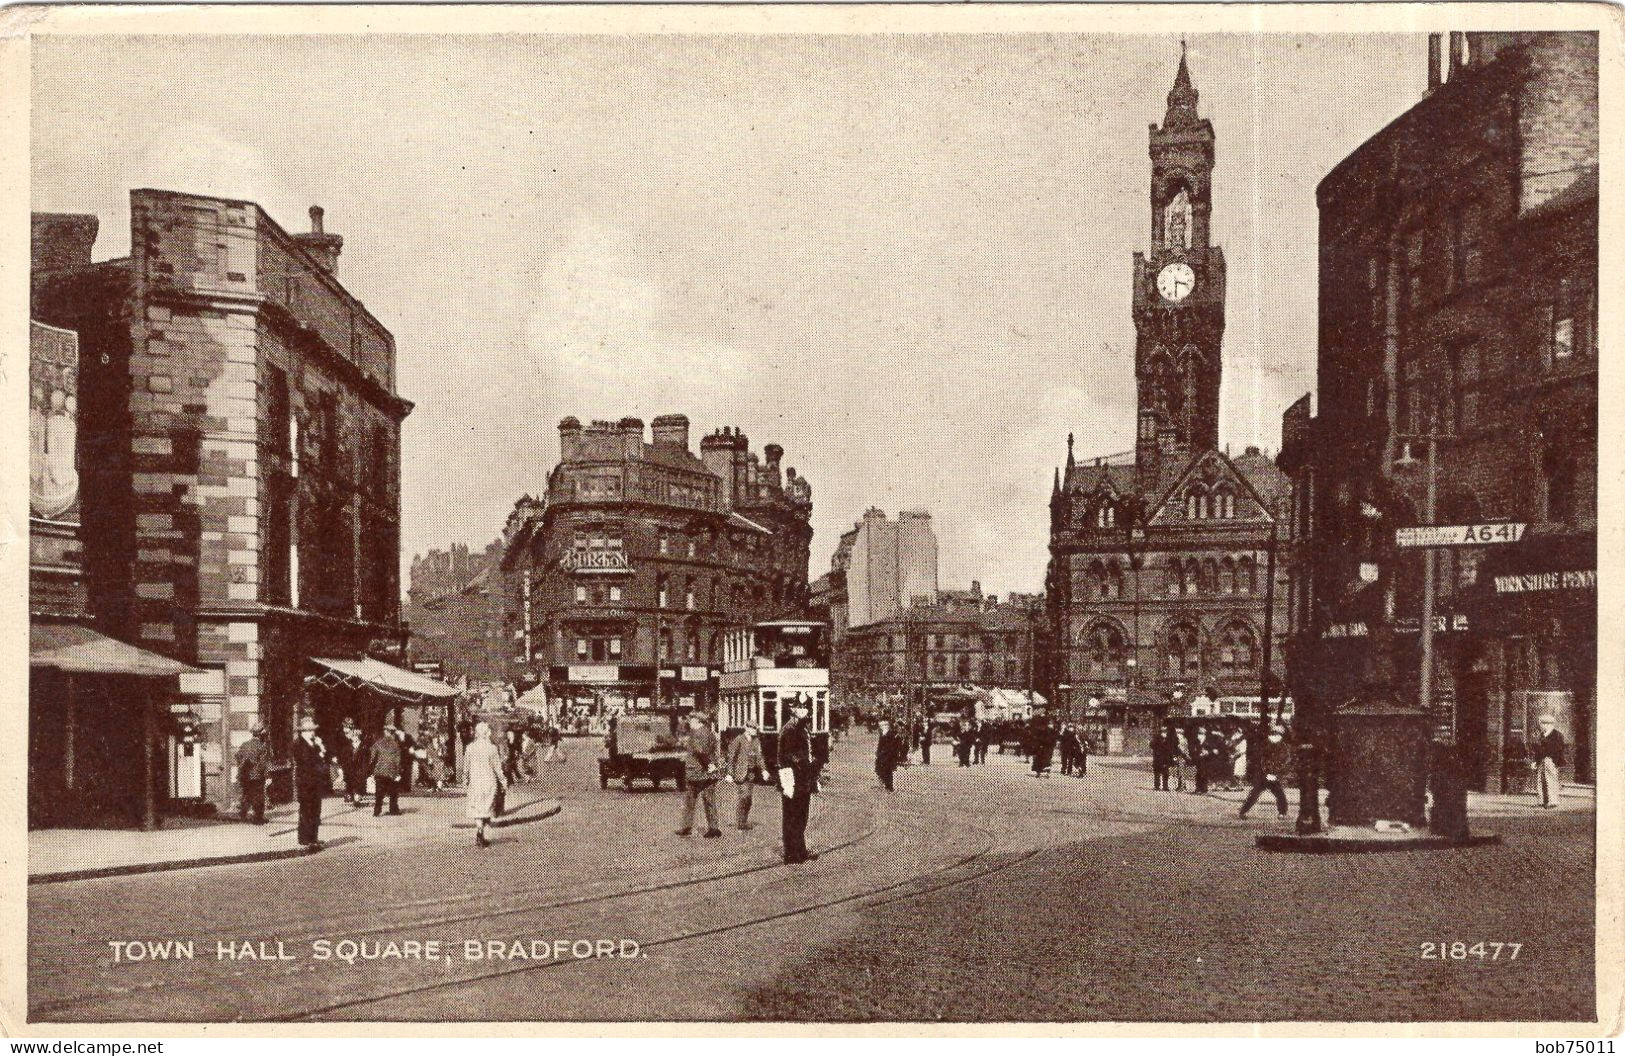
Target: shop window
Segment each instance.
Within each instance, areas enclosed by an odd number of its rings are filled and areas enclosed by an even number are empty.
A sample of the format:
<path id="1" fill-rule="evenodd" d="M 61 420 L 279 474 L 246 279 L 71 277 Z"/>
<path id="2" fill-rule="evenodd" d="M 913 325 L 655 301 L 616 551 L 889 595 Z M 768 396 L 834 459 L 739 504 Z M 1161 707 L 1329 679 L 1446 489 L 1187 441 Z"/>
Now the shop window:
<path id="1" fill-rule="evenodd" d="M 608 645 L 608 652 L 610 657 L 618 659 L 622 654 L 622 639 L 618 637 L 609 638 Z"/>
<path id="2" fill-rule="evenodd" d="M 623 598 L 623 588 L 617 585 L 613 585 L 609 587 L 609 601 L 612 603 L 620 603 Z"/>
<path id="3" fill-rule="evenodd" d="M 576 656 L 580 659 L 585 659 L 589 657 L 590 653 L 590 642 L 585 638 L 577 638 L 576 643 Z"/>

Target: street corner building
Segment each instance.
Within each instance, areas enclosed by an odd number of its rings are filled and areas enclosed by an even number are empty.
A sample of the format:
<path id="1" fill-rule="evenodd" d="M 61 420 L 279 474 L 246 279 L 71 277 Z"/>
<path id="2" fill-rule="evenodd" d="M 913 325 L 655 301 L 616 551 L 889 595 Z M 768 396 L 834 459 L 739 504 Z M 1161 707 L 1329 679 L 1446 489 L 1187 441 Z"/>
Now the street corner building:
<path id="1" fill-rule="evenodd" d="M 1292 578 L 1294 691 L 1328 715 L 1370 685 L 1407 707 L 1425 704 L 1436 731 L 1453 739 L 1477 789 L 1521 791 L 1538 716 L 1553 713 L 1570 746 L 1572 778 L 1589 783 L 1595 768 L 1597 628 L 1596 552 L 1598 417 L 1598 41 L 1594 33 L 1458 32 L 1430 37 L 1428 87 L 1423 98 L 1344 159 L 1319 185 L 1320 254 L 1318 399 L 1303 399 L 1285 414 L 1281 464 L 1297 482 L 1306 532 Z M 1487 544 L 1400 550 L 1396 530 L 1427 525 L 1488 526 Z M 1424 600 L 1432 606 L 1430 649 L 1422 644 Z"/>
<path id="2" fill-rule="evenodd" d="M 600 731 L 614 712 L 659 707 L 715 706 L 726 630 L 769 619 L 804 615 L 808 606 L 811 485 L 783 463 L 783 448 L 769 443 L 756 455 L 743 431 L 727 426 L 701 438 L 698 455 L 691 449 L 689 418 L 673 413 L 654 418 L 648 435 L 637 417 L 583 424 L 571 416 L 559 424 L 560 456 L 541 499 L 522 499 L 509 522 L 502 567 L 512 585 L 518 684 L 545 684 L 551 710 L 570 723 Z"/>
<path id="3" fill-rule="evenodd" d="M 41 523 L 41 539 L 75 538 L 76 559 L 37 561 L 30 580 L 58 585 L 33 596 L 59 605 L 70 580 L 83 599 L 74 626 L 178 664 L 160 693 L 135 693 L 104 685 L 74 687 L 71 676 L 37 678 L 30 700 L 30 820 L 39 824 L 117 823 L 142 796 L 122 779 L 143 752 L 160 753 L 155 795 L 172 809 L 222 809 L 233 801 L 231 758 L 256 724 L 265 724 L 272 753 L 286 761 L 316 658 L 357 658 L 404 643 L 399 611 L 400 438 L 411 404 L 395 392 L 395 339 L 337 277 L 342 237 L 324 230 L 322 209 L 310 209 L 312 231 L 291 235 L 254 203 L 144 188 L 130 192 L 130 254 L 94 262 L 95 217 L 35 214 L 31 314 L 38 323 L 77 342 L 76 468 L 80 495 L 73 527 Z M 58 422 L 47 421 L 40 508 L 47 521 L 60 517 Z M 66 670 L 36 648 L 35 673 Z M 36 634 L 61 616 L 40 608 L 32 614 Z M 285 764 L 273 778 L 273 794 L 288 795 Z"/>
<path id="4" fill-rule="evenodd" d="M 1050 502 L 1050 558 L 1046 581 L 1048 648 L 1054 651 L 1045 689 L 1064 713 L 1105 728 L 1109 751 L 1143 752 L 1160 720 L 1190 714 L 1191 700 L 1208 690 L 1234 715 L 1257 714 L 1263 685 L 1281 670 L 1270 639 L 1284 631 L 1284 592 L 1275 593 L 1276 551 L 1290 537 L 1291 480 L 1256 446 L 1234 458 L 1217 446 L 1226 296 L 1224 254 L 1210 239 L 1215 130 L 1198 112 L 1198 93 L 1182 53 L 1161 124 L 1150 126 L 1150 249 L 1132 257 L 1132 306 L 1136 335 L 1136 442 L 1134 451 L 1077 458 L 1069 436 L 1065 469 L 1057 470 Z"/>

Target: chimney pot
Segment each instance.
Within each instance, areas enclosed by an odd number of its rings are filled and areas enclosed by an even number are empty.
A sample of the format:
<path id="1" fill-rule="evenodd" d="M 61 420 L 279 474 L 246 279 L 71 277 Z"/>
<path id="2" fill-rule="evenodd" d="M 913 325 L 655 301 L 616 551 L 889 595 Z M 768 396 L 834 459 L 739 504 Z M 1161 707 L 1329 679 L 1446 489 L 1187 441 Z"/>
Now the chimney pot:
<path id="1" fill-rule="evenodd" d="M 309 209 L 309 215 L 311 223 L 311 233 L 320 234 L 324 233 L 323 223 L 324 211 L 322 207 L 318 205 L 312 205 Z"/>

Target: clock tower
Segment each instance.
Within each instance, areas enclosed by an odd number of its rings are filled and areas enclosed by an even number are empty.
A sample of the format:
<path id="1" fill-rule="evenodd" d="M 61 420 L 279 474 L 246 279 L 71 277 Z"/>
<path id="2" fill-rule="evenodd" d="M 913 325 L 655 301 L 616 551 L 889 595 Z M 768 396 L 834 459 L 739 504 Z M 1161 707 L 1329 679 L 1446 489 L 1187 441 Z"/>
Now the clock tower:
<path id="1" fill-rule="evenodd" d="M 1192 84 L 1182 44 L 1180 61 L 1162 124 L 1149 126 L 1151 239 L 1149 253 L 1134 253 L 1133 313 L 1136 328 L 1137 426 L 1136 462 L 1155 479 L 1156 469 L 1191 453 L 1217 447 L 1222 335 L 1224 327 L 1225 265 L 1221 249 L 1210 244 L 1211 186 L 1215 137 L 1211 123 L 1197 115 L 1198 94 Z"/>

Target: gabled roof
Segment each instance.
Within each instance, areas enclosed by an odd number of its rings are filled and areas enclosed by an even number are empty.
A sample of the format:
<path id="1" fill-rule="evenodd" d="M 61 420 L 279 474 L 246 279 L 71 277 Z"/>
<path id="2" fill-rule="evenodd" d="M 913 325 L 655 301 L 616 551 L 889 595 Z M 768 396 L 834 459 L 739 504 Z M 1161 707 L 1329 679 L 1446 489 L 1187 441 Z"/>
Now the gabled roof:
<path id="1" fill-rule="evenodd" d="M 1280 496 L 1272 485 L 1276 483 L 1263 468 L 1267 465 L 1282 482 L 1286 478 L 1267 458 L 1251 450 L 1244 457 L 1249 459 L 1248 469 L 1252 472 L 1244 472 L 1235 461 L 1221 451 L 1209 449 L 1192 454 L 1186 463 L 1156 491 L 1154 500 L 1149 505 L 1152 512 L 1150 520 L 1155 523 L 1190 479 L 1206 465 L 1217 466 L 1218 475 L 1240 485 L 1262 511 L 1266 520 L 1274 520 L 1274 500 Z M 1250 477 L 1254 477 L 1266 486 L 1267 495 L 1261 492 Z"/>

